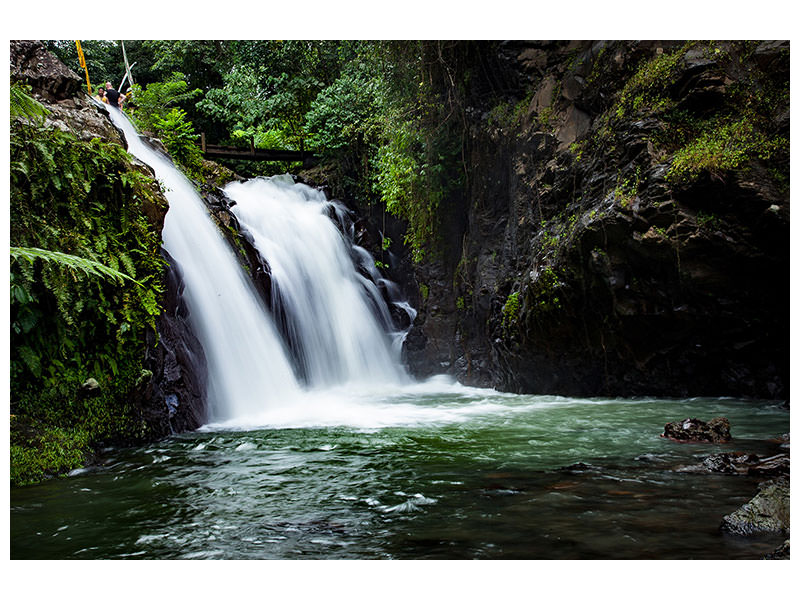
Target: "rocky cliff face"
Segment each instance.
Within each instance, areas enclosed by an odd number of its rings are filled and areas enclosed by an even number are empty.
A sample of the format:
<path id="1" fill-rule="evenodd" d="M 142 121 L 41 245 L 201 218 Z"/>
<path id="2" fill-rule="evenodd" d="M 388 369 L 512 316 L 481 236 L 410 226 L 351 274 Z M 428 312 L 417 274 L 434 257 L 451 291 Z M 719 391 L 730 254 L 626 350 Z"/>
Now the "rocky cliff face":
<path id="1" fill-rule="evenodd" d="M 405 350 L 411 369 L 421 376 L 446 370 L 468 384 L 490 385 L 513 392 L 584 395 L 729 395 L 788 399 L 789 314 L 788 43 L 553 42 L 501 45 L 509 74 L 520 83 L 506 106 L 474 106 L 466 109 L 471 118 L 467 170 L 472 174 L 465 196 L 455 210 L 464 216 L 463 225 L 450 235 L 441 258 L 414 267 L 420 313 Z"/>

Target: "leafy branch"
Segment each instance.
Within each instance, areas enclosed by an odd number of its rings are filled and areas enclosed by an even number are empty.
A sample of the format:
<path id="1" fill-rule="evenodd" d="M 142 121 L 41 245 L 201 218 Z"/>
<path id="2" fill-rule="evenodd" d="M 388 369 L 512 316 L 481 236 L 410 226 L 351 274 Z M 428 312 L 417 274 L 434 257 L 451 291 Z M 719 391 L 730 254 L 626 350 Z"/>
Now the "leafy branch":
<path id="1" fill-rule="evenodd" d="M 96 261 L 69 254 L 37 248 L 10 247 L 10 253 L 13 260 L 27 259 L 32 265 L 37 258 L 48 262 L 52 261 L 58 264 L 74 270 L 80 271 L 88 275 L 111 279 L 123 283 L 126 279 L 142 287 L 141 283 L 118 270 L 111 268 Z"/>

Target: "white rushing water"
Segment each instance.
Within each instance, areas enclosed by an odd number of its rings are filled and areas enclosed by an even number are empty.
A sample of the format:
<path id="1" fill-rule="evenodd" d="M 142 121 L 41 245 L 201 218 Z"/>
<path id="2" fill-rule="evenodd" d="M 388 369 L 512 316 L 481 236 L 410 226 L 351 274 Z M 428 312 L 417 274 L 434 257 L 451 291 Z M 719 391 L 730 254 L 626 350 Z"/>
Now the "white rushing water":
<path id="1" fill-rule="evenodd" d="M 311 388 L 323 388 L 344 383 L 367 384 L 400 382 L 404 378 L 397 353 L 385 331 L 392 324 L 389 312 L 373 280 L 381 278 L 369 253 L 351 245 L 329 216 L 336 213 L 342 226 L 347 224 L 342 206 L 327 200 L 323 192 L 301 184 L 295 184 L 289 175 L 227 184 L 225 191 L 236 203 L 233 210 L 242 225 L 253 235 L 254 245 L 271 269 L 273 313 L 278 314 L 281 307 L 287 316 L 285 328 L 291 346 L 297 350 L 301 371 Z M 359 258 L 363 269 L 373 271 L 368 279 L 354 268 L 351 251 Z"/>
<path id="2" fill-rule="evenodd" d="M 326 393 L 343 387 L 365 390 L 411 383 L 399 361 L 403 333 L 391 334 L 391 318 L 376 282 L 384 286 L 390 299 L 397 293 L 395 284 L 381 279 L 370 255 L 353 245 L 328 216 L 333 215 L 346 227 L 346 210 L 306 185 L 294 184 L 290 177 L 265 178 L 227 185 L 226 193 L 237 202 L 234 211 L 241 224 L 252 234 L 256 248 L 271 268 L 273 309 L 281 309 L 285 320 L 279 328 L 231 248 L 209 216 L 205 204 L 193 186 L 165 157 L 142 141 L 132 125 L 120 111 L 110 110 L 113 122 L 125 133 L 130 153 L 153 168 L 165 188 L 169 206 L 162 235 L 165 247 L 182 269 L 191 322 L 203 346 L 208 364 L 210 420 L 220 426 L 252 427 L 314 422 L 314 411 L 321 412 L 322 423 L 335 405 L 338 411 L 350 409 L 332 399 L 341 397 L 340 392 Z M 401 306 L 413 320 L 415 313 L 407 303 Z M 368 276 L 364 276 L 354 267 L 354 259 Z M 350 408 L 356 411 L 362 403 L 356 399 Z M 290 345 L 299 364 L 292 365 Z"/>

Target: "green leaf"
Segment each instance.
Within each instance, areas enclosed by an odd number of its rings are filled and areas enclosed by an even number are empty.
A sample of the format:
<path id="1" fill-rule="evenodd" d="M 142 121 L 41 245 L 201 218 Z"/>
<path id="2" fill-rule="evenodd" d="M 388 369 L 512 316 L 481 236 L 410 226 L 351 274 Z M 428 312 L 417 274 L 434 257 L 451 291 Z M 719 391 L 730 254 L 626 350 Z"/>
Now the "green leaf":
<path id="1" fill-rule="evenodd" d="M 127 280 L 141 286 L 139 282 L 122 272 L 108 267 L 98 262 L 73 255 L 54 251 L 49 251 L 37 248 L 30 248 L 10 247 L 11 257 L 16 260 L 25 259 L 32 263 L 38 258 L 45 261 L 54 262 L 62 266 L 94 276 L 102 277 L 122 282 Z"/>

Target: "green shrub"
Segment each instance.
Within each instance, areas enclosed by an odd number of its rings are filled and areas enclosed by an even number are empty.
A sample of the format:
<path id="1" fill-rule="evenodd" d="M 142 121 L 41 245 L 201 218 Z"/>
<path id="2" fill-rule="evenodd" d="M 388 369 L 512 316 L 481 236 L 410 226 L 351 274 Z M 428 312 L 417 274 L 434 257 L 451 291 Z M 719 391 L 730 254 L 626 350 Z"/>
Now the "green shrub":
<path id="1" fill-rule="evenodd" d="M 508 297 L 502 309 L 503 320 L 502 321 L 502 326 L 504 330 L 508 329 L 514 324 L 516 324 L 519 316 L 520 308 L 519 292 L 512 292 Z"/>
<path id="2" fill-rule="evenodd" d="M 621 118 L 641 110 L 656 111 L 664 110 L 673 104 L 665 92 L 677 76 L 679 64 L 688 50 L 695 46 L 696 42 L 688 42 L 681 47 L 671 52 L 664 53 L 644 62 L 626 83 L 622 90 L 615 109 L 616 117 Z"/>
<path id="3" fill-rule="evenodd" d="M 428 286 L 424 284 L 420 284 L 419 287 L 420 293 L 422 297 L 423 301 L 427 301 L 430 291 Z"/>
<path id="4" fill-rule="evenodd" d="M 695 178 L 702 172 L 707 172 L 718 178 L 722 173 L 738 168 L 748 161 L 755 158 L 767 160 L 777 151 L 788 148 L 788 141 L 782 137 L 770 139 L 764 132 L 757 129 L 752 115 L 730 122 L 716 120 L 706 124 L 700 134 L 675 152 L 667 177 L 670 181 L 687 181 Z"/>
<path id="5" fill-rule="evenodd" d="M 23 485 L 36 483 L 48 476 L 64 473 L 84 465 L 85 457 L 90 451 L 88 436 L 84 429 L 65 430 L 59 427 L 46 427 L 33 431 L 24 431 L 14 422 L 20 419 L 14 415 L 11 422 L 10 465 L 10 477 L 12 485 Z"/>
<path id="6" fill-rule="evenodd" d="M 173 159 L 189 176 L 201 177 L 202 157 L 202 152 L 197 143 L 198 136 L 194 131 L 192 124 L 186 120 L 186 112 L 181 109 L 173 108 L 164 118 L 154 117 L 154 132 L 159 136 Z"/>
<path id="7" fill-rule="evenodd" d="M 188 84 L 184 74 L 175 71 L 166 81 L 149 83 L 145 88 L 135 83 L 131 88 L 132 94 L 130 104 L 126 105 L 126 109 L 132 116 L 137 125 L 141 130 L 153 132 L 157 130 L 158 119 L 165 119 L 170 112 L 184 102 L 194 100 L 203 93 L 201 89 L 188 90 Z"/>

